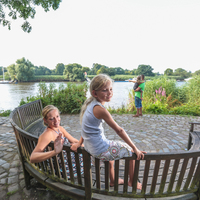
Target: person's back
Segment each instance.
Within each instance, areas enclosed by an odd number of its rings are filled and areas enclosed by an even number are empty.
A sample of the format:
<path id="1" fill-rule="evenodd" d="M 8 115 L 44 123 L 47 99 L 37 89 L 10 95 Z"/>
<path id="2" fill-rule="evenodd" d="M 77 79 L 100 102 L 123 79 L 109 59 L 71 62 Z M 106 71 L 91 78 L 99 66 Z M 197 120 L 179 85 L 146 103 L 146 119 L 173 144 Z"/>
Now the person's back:
<path id="1" fill-rule="evenodd" d="M 109 144 L 109 143 L 104 134 L 104 130 L 102 125 L 103 121 L 102 119 L 98 119 L 94 116 L 93 112 L 93 108 L 97 105 L 103 106 L 102 105 L 102 104 L 95 99 L 87 106 L 87 108 L 83 116 L 82 123 L 82 132 L 81 134 L 84 140 L 84 146 L 86 150 L 94 155 L 97 155 L 103 152 L 108 148 Z"/>

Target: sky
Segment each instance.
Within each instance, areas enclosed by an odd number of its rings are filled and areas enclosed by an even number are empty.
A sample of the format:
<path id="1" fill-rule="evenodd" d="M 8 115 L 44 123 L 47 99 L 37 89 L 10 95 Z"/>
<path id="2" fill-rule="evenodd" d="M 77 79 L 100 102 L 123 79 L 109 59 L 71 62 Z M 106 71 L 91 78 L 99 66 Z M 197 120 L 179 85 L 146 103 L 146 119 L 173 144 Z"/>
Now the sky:
<path id="1" fill-rule="evenodd" d="M 24 57 L 30 61 L 36 66 L 44 66 L 54 70 L 58 63 L 69 64 L 76 63 L 80 64 L 84 67 L 92 68 L 93 63 L 98 63 L 110 67 L 119 67 L 130 70 L 137 69 L 139 64 L 144 64 L 152 66 L 154 72 L 164 73 L 167 68 L 175 69 L 182 68 L 188 71 L 194 72 L 200 69 L 200 57 L 199 53 L 200 43 L 200 0 L 194 0 L 118 0 L 63 0 L 56 11 L 52 10 L 46 13 L 41 7 L 36 8 L 36 13 L 35 18 L 29 20 L 32 26 L 32 33 L 25 33 L 21 28 L 22 20 L 18 19 L 12 22 L 10 32 L 7 28 L 0 25 L 0 34 L 1 38 L 0 47 L 0 66 L 7 67 L 12 64 L 15 64 L 17 59 Z"/>

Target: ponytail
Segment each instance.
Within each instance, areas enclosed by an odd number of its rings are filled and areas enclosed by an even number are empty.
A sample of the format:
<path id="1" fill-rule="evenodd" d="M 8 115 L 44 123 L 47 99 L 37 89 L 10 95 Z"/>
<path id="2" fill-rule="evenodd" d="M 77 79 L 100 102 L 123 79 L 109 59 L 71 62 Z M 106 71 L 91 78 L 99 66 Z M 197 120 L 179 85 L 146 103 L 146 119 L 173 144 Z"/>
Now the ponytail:
<path id="1" fill-rule="evenodd" d="M 95 98 L 96 97 L 91 96 L 87 99 L 86 99 L 81 109 L 80 116 L 80 122 L 82 125 L 82 119 L 85 111 L 87 107 Z"/>

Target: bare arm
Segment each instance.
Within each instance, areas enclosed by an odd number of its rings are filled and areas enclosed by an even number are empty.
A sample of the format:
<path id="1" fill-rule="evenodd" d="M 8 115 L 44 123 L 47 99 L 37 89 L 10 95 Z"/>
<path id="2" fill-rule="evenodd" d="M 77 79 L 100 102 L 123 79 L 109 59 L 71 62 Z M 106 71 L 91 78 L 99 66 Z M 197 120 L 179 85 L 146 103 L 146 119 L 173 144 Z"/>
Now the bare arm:
<path id="1" fill-rule="evenodd" d="M 63 134 L 68 140 L 70 143 L 78 143 L 79 142 L 78 139 L 75 138 L 70 134 L 62 127 L 60 126 L 59 130 L 60 128 L 60 130 Z"/>
<path id="2" fill-rule="evenodd" d="M 141 88 L 140 87 L 136 87 L 138 88 L 134 90 L 135 92 L 141 90 Z"/>
<path id="3" fill-rule="evenodd" d="M 129 82 L 131 82 L 135 83 L 137 81 L 135 80 L 129 80 Z"/>
<path id="4" fill-rule="evenodd" d="M 99 119 L 104 119 L 105 122 L 121 137 L 133 150 L 136 153 L 138 161 L 139 159 L 144 159 L 144 154 L 142 153 L 147 153 L 139 150 L 138 149 L 127 134 L 124 130 L 124 129 L 119 126 L 113 119 L 111 115 L 106 109 L 101 107 L 102 106 L 95 106 L 93 110 L 94 116 Z"/>
<path id="5" fill-rule="evenodd" d="M 84 141 L 84 140 L 81 135 L 80 141 L 79 139 L 78 143 L 76 143 L 72 144 L 71 149 L 72 150 L 76 152 L 77 150 L 78 147 L 79 149 L 80 145 L 81 147 Z"/>
<path id="6" fill-rule="evenodd" d="M 52 141 L 53 141 L 53 138 L 49 131 L 46 131 L 39 137 L 38 142 L 30 157 L 30 162 L 32 163 L 36 163 L 41 162 L 50 158 L 56 155 L 62 150 L 64 141 L 62 138 L 62 134 L 60 133 L 57 137 L 54 142 L 54 150 L 45 152 L 44 151 L 47 145 Z"/>

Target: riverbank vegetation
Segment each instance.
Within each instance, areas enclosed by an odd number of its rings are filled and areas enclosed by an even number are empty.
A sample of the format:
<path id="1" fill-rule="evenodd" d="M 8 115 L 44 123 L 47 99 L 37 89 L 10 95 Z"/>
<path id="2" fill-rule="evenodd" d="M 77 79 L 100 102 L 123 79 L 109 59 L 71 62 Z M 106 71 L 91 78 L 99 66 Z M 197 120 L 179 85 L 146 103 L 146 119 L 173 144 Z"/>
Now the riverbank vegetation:
<path id="1" fill-rule="evenodd" d="M 196 76 L 183 86 L 179 87 L 176 86 L 176 81 L 173 79 L 168 79 L 165 77 L 161 77 L 150 81 L 146 81 L 145 85 L 145 89 L 143 101 L 143 114 L 162 114 L 185 115 L 200 116 L 200 76 Z M 57 91 L 54 84 L 49 84 L 49 89 L 45 83 L 39 83 L 39 94 L 35 97 L 28 97 L 27 100 L 21 99 L 20 105 L 33 101 L 37 99 L 41 99 L 44 107 L 45 105 L 52 104 L 58 107 L 63 114 L 68 113 L 79 113 L 82 105 L 86 98 L 86 93 L 88 89 L 88 86 L 86 82 L 81 84 L 68 83 L 66 89 L 62 83 Z M 134 97 L 135 95 L 133 90 L 130 90 L 127 105 L 123 105 L 119 108 L 113 108 L 109 107 L 108 109 L 111 113 L 126 114 L 132 114 L 136 112 Z"/>
<path id="2" fill-rule="evenodd" d="M 70 81 L 76 82 L 85 81 L 85 75 L 87 74 L 89 78 L 95 76 L 98 74 L 103 73 L 107 74 L 116 81 L 122 81 L 138 76 L 136 75 L 144 74 L 150 80 L 158 77 L 163 75 L 158 72 L 153 72 L 153 67 L 149 65 L 141 64 L 136 68 L 130 69 L 124 69 L 120 67 L 109 67 L 101 64 L 95 63 L 93 64 L 92 68 L 82 66 L 76 63 L 66 65 L 62 63 L 58 63 L 55 67 L 56 68 L 51 70 L 44 66 L 36 66 L 28 60 L 24 58 L 16 60 L 16 63 L 4 68 L 5 74 L 5 79 L 7 80 L 12 79 L 21 82 L 27 82 L 48 81 Z M 193 73 L 187 71 L 181 68 L 178 68 L 174 70 L 167 68 L 164 72 L 164 74 L 169 79 L 183 80 L 189 77 L 200 74 L 200 70 Z M 0 67 L 0 75 L 2 74 L 1 65 Z"/>
<path id="3" fill-rule="evenodd" d="M 200 76 L 195 76 L 195 77 L 188 82 L 188 83 L 183 86 L 179 87 L 176 86 L 176 81 L 171 79 L 167 79 L 166 77 L 162 77 L 158 79 L 155 79 L 151 81 L 147 81 L 145 84 L 145 88 L 144 97 L 142 102 L 143 106 L 143 113 L 148 114 L 166 114 L 181 115 L 185 115 L 200 116 Z M 120 109 L 108 108 L 110 112 L 115 113 L 135 113 L 136 111 L 134 99 L 135 94 L 132 89 L 129 93 L 129 98 L 127 106 L 122 105 Z"/>
<path id="4" fill-rule="evenodd" d="M 38 94 L 35 96 L 31 96 L 26 99 L 22 99 L 20 102 L 20 106 L 27 103 L 40 99 L 41 99 L 44 108 L 46 105 L 50 105 L 50 104 L 55 106 L 59 109 L 62 114 L 71 113 L 71 114 L 75 114 L 79 113 L 82 105 L 86 99 L 86 95 L 88 88 L 88 86 L 86 82 L 82 84 L 77 84 L 69 82 L 66 87 L 64 84 L 60 84 L 58 89 L 57 90 L 54 83 L 50 83 L 48 87 L 45 82 L 40 82 L 38 88 Z"/>
<path id="5" fill-rule="evenodd" d="M 177 87 L 175 79 L 169 79 L 165 76 L 163 77 L 159 77 L 150 81 L 146 81 L 145 86 L 145 90 L 143 100 L 143 114 L 162 114 L 185 115 L 200 116 L 200 75 L 196 76 L 181 87 Z M 55 84 L 53 83 L 48 84 L 49 86 L 44 82 L 40 82 L 38 88 L 38 94 L 35 96 L 31 96 L 21 100 L 20 105 L 39 99 L 41 99 L 44 107 L 45 105 L 52 104 L 58 107 L 62 114 L 75 114 L 79 113 L 82 105 L 86 98 L 86 94 L 88 89 L 88 85 L 86 82 L 78 84 L 69 82 L 66 87 L 64 84 L 60 84 L 58 89 L 55 88 Z M 130 90 L 127 104 L 122 104 L 120 108 L 115 108 L 109 107 L 108 109 L 111 113 L 124 114 L 131 114 L 136 113 L 136 110 L 134 102 L 134 91 Z M 0 116 L 8 116 L 11 111 L 0 111 Z"/>

